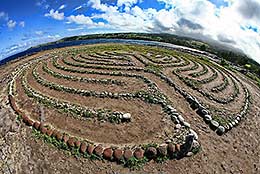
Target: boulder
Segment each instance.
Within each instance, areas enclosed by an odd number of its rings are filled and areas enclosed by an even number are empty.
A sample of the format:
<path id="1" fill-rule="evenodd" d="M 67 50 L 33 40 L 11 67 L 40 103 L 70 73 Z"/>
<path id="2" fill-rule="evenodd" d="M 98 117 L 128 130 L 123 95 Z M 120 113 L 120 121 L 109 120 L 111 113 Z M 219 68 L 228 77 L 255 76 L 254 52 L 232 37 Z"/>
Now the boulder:
<path id="1" fill-rule="evenodd" d="M 134 156 L 138 159 L 140 159 L 144 157 L 144 151 L 140 148 L 136 148 L 134 152 Z"/>
<path id="2" fill-rule="evenodd" d="M 213 120 L 211 120 L 210 124 L 210 128 L 215 131 L 219 126 L 219 123 L 217 121 Z"/>
<path id="3" fill-rule="evenodd" d="M 108 148 L 104 149 L 103 155 L 105 159 L 111 160 L 113 156 L 113 152 L 112 148 Z"/>
<path id="4" fill-rule="evenodd" d="M 127 160 L 132 157 L 133 157 L 133 152 L 131 150 L 127 149 L 128 150 L 125 150 L 123 155 L 125 159 L 126 160 Z"/>
<path id="5" fill-rule="evenodd" d="M 123 150 L 118 148 L 119 149 L 115 149 L 113 155 L 116 161 L 117 160 L 118 161 L 122 159 L 123 157 Z"/>
<path id="6" fill-rule="evenodd" d="M 103 151 L 103 147 L 101 145 L 97 145 L 99 146 L 96 146 L 93 152 L 94 154 L 100 157 L 102 156 Z"/>
<path id="7" fill-rule="evenodd" d="M 148 147 L 145 152 L 145 156 L 149 159 L 154 159 L 157 155 L 157 151 L 155 147 Z"/>
<path id="8" fill-rule="evenodd" d="M 222 135 L 225 133 L 225 128 L 223 126 L 219 126 L 217 129 L 216 133 L 221 136 Z"/>
<path id="9" fill-rule="evenodd" d="M 126 113 L 122 115 L 122 122 L 130 122 L 131 120 L 131 114 L 130 113 Z"/>
<path id="10" fill-rule="evenodd" d="M 176 151 L 175 145 L 171 143 L 170 142 L 167 146 L 167 150 L 168 154 L 171 158 L 175 155 L 174 154 Z"/>
<path id="11" fill-rule="evenodd" d="M 163 157 L 167 155 L 167 146 L 166 145 L 162 145 L 157 148 L 157 152 L 158 156 Z"/>
<path id="12" fill-rule="evenodd" d="M 87 143 L 86 142 L 82 142 L 80 147 L 80 151 L 81 153 L 85 153 L 87 149 Z"/>
<path id="13" fill-rule="evenodd" d="M 89 155 L 92 155 L 94 150 L 95 146 L 91 144 L 89 144 L 87 150 Z"/>

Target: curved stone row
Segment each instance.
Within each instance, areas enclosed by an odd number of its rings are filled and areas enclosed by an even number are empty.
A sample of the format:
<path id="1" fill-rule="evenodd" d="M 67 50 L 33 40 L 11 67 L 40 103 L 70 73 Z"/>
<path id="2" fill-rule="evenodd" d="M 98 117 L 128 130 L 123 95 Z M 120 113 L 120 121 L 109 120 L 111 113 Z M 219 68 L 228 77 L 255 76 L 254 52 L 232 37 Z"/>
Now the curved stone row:
<path id="1" fill-rule="evenodd" d="M 147 55 L 141 54 L 141 56 L 145 57 L 147 59 L 152 62 L 156 64 L 170 64 L 177 63 L 181 62 L 181 60 L 178 56 L 174 55 L 176 56 L 172 56 L 177 60 L 163 61 L 162 61 L 155 58 L 159 58 L 156 56 L 152 58 L 153 54 L 151 55 Z"/>
<path id="2" fill-rule="evenodd" d="M 183 68 L 177 68 L 176 71 L 177 73 L 182 72 L 195 70 L 199 68 L 199 64 L 197 62 L 193 61 L 192 61 L 194 65 L 192 66 L 187 67 Z"/>
<path id="3" fill-rule="evenodd" d="M 119 81 L 121 80 L 109 79 L 101 79 L 87 78 L 74 76 L 61 74 L 62 73 L 55 72 L 47 67 L 47 63 L 46 62 L 42 63 L 44 64 L 42 70 L 43 68 L 43 71 L 54 77 L 58 78 L 62 78 L 67 80 L 83 82 L 89 83 L 93 83 L 108 84 L 113 84 L 123 86 L 125 85 L 125 82 Z"/>
<path id="4" fill-rule="evenodd" d="M 93 154 L 110 160 L 116 160 L 120 158 L 122 152 L 125 160 L 130 159 L 126 156 L 132 156 L 138 159 L 144 158 L 145 157 L 149 159 L 154 159 L 157 157 L 167 156 L 170 157 L 175 157 L 177 156 L 182 157 L 186 155 L 190 152 L 195 148 L 198 148 L 199 144 L 195 139 L 197 139 L 196 133 L 194 131 L 190 131 L 190 134 L 187 135 L 184 143 L 180 144 L 173 144 L 168 142 L 167 144 L 157 145 L 154 147 L 144 146 L 133 149 L 123 149 L 110 147 L 106 148 L 101 145 L 97 145 L 87 144 L 86 141 L 79 141 L 77 137 L 71 136 L 56 129 L 49 126 L 44 126 L 44 124 L 37 121 L 32 120 L 30 117 L 25 115 L 22 111 L 18 109 L 15 103 L 15 99 L 13 97 L 13 91 L 9 96 L 10 101 L 11 105 L 17 113 L 17 114 L 21 115 L 23 120 L 27 125 L 32 126 L 43 134 L 51 137 L 51 136 L 55 137 L 59 141 L 66 143 L 71 149 L 76 148 L 80 149 L 80 151 L 83 155 L 86 151 L 89 155 Z M 167 108 L 168 112 L 172 114 L 177 114 L 176 110 L 172 107 L 166 104 L 165 109 Z M 23 76 L 22 85 L 28 87 L 26 82 L 25 76 Z M 177 119 L 181 124 L 184 120 L 180 115 Z M 37 95 L 39 94 L 35 93 L 37 97 Z M 167 103 L 162 103 L 165 104 Z M 111 155 L 111 159 L 110 158 Z"/>
<path id="5" fill-rule="evenodd" d="M 222 71 L 219 71 L 223 77 L 223 83 L 220 84 L 215 86 L 211 89 L 211 92 L 217 93 L 222 91 L 227 88 L 227 87 L 229 84 L 228 77 L 227 79 L 226 75 L 224 75 Z"/>
<path id="6" fill-rule="evenodd" d="M 38 131 L 45 136 L 55 138 L 57 142 L 63 143 L 69 151 L 78 150 L 82 156 L 94 156 L 105 159 L 111 161 L 115 161 L 119 163 L 126 161 L 132 158 L 141 159 L 146 158 L 150 160 L 165 157 L 172 159 L 192 156 L 200 148 L 200 144 L 198 143 L 197 138 L 192 131 L 185 136 L 185 140 L 182 144 L 178 144 L 169 142 L 160 144 L 150 144 L 132 147 L 117 147 L 113 145 L 111 146 L 99 144 L 92 143 L 87 140 L 82 140 L 79 138 L 69 134 L 61 131 L 49 125 L 45 125 L 44 123 L 36 121 L 32 119 L 23 112 L 19 110 L 12 95 L 9 95 L 9 101 L 12 107 L 18 115 L 20 115 L 24 123 L 29 126 Z"/>
<path id="7" fill-rule="evenodd" d="M 74 57 L 71 57 L 74 61 L 87 64 L 102 65 L 107 66 L 105 65 L 116 66 L 134 66 L 135 64 L 136 63 L 130 62 L 125 63 L 111 62 L 103 62 L 91 61 L 81 60 Z"/>
<path id="8" fill-rule="evenodd" d="M 191 76 L 195 78 L 195 77 L 199 77 L 207 73 L 208 73 L 208 69 L 204 64 L 200 64 L 203 68 L 201 71 L 188 74 L 190 76 Z"/>
<path id="9" fill-rule="evenodd" d="M 85 64 L 75 63 L 68 61 L 63 58 L 62 59 L 63 63 L 67 64 L 68 65 L 76 67 L 91 68 L 98 69 L 113 70 L 119 70 L 134 71 L 132 70 L 137 71 L 142 71 L 143 69 L 144 68 L 138 67 L 128 67 L 124 68 L 120 67 L 115 67 L 99 66 L 89 65 Z"/>

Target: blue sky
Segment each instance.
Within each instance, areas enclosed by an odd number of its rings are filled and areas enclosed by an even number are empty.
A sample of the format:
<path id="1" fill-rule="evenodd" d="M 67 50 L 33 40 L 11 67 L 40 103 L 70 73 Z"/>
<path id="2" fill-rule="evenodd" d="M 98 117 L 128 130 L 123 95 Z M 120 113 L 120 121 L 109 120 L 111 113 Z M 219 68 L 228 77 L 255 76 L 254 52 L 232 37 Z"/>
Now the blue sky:
<path id="1" fill-rule="evenodd" d="M 212 41 L 213 40 L 224 44 L 233 46 L 242 50 L 256 61 L 260 62 L 260 19 L 260 1 L 256 0 L 155 0 L 72 0 L 74 1 L 65 0 L 1 0 L 0 7 L 0 60 L 6 57 L 41 43 L 53 41 L 67 36 L 88 34 L 95 33 L 120 32 L 147 32 L 152 33 L 157 32 L 161 32 L 193 37 L 200 39 Z"/>

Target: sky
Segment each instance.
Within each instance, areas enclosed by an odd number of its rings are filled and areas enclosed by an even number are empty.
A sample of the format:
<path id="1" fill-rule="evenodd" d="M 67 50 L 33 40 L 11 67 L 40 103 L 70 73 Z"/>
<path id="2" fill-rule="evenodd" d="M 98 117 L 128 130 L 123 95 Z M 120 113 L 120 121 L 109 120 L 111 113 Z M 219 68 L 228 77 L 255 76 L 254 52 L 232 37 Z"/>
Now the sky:
<path id="1" fill-rule="evenodd" d="M 168 33 L 191 37 L 208 41 L 216 41 L 222 44 L 240 49 L 250 57 L 260 63 L 260 0 L 72 0 L 1 0 L 0 5 L 0 60 L 31 47 L 39 44 L 57 40 L 69 36 L 101 33 L 124 32 Z"/>

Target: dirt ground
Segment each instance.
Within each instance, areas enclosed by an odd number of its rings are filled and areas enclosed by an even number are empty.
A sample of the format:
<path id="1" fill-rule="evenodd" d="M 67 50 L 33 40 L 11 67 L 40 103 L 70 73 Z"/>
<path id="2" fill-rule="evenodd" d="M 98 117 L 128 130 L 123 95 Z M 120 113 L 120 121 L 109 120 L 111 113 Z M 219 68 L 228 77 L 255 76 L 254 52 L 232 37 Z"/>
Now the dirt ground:
<path id="1" fill-rule="evenodd" d="M 49 173 L 85 173 L 117 174 L 126 173 L 148 173 L 175 174 L 179 173 L 212 174 L 210 173 L 223 174 L 229 173 L 234 174 L 260 174 L 260 121 L 260 92 L 259 88 L 246 78 L 242 76 L 240 77 L 251 93 L 253 100 L 253 104 L 246 119 L 242 120 L 238 126 L 234 128 L 223 136 L 218 136 L 212 131 L 208 127 L 201 118 L 194 113 L 189 107 L 184 107 L 182 112 L 190 113 L 190 119 L 191 127 L 198 133 L 200 142 L 202 147 L 202 151 L 192 157 L 179 160 L 169 160 L 161 164 L 153 161 L 148 162 L 142 169 L 132 171 L 124 167 L 113 162 L 103 161 L 93 161 L 83 158 L 77 158 L 72 156 L 65 152 L 32 137 L 31 129 L 24 125 L 17 123 L 15 114 L 9 106 L 7 96 L 6 85 L 9 79 L 8 75 L 16 65 L 27 61 L 24 60 L 16 62 L 9 66 L 0 67 L 0 71 L 1 75 L 0 80 L 0 155 L 0 173 L 20 173 L 24 174 L 33 173 Z M 166 88 L 162 82 L 159 86 Z M 182 101 L 179 97 L 175 102 Z"/>

